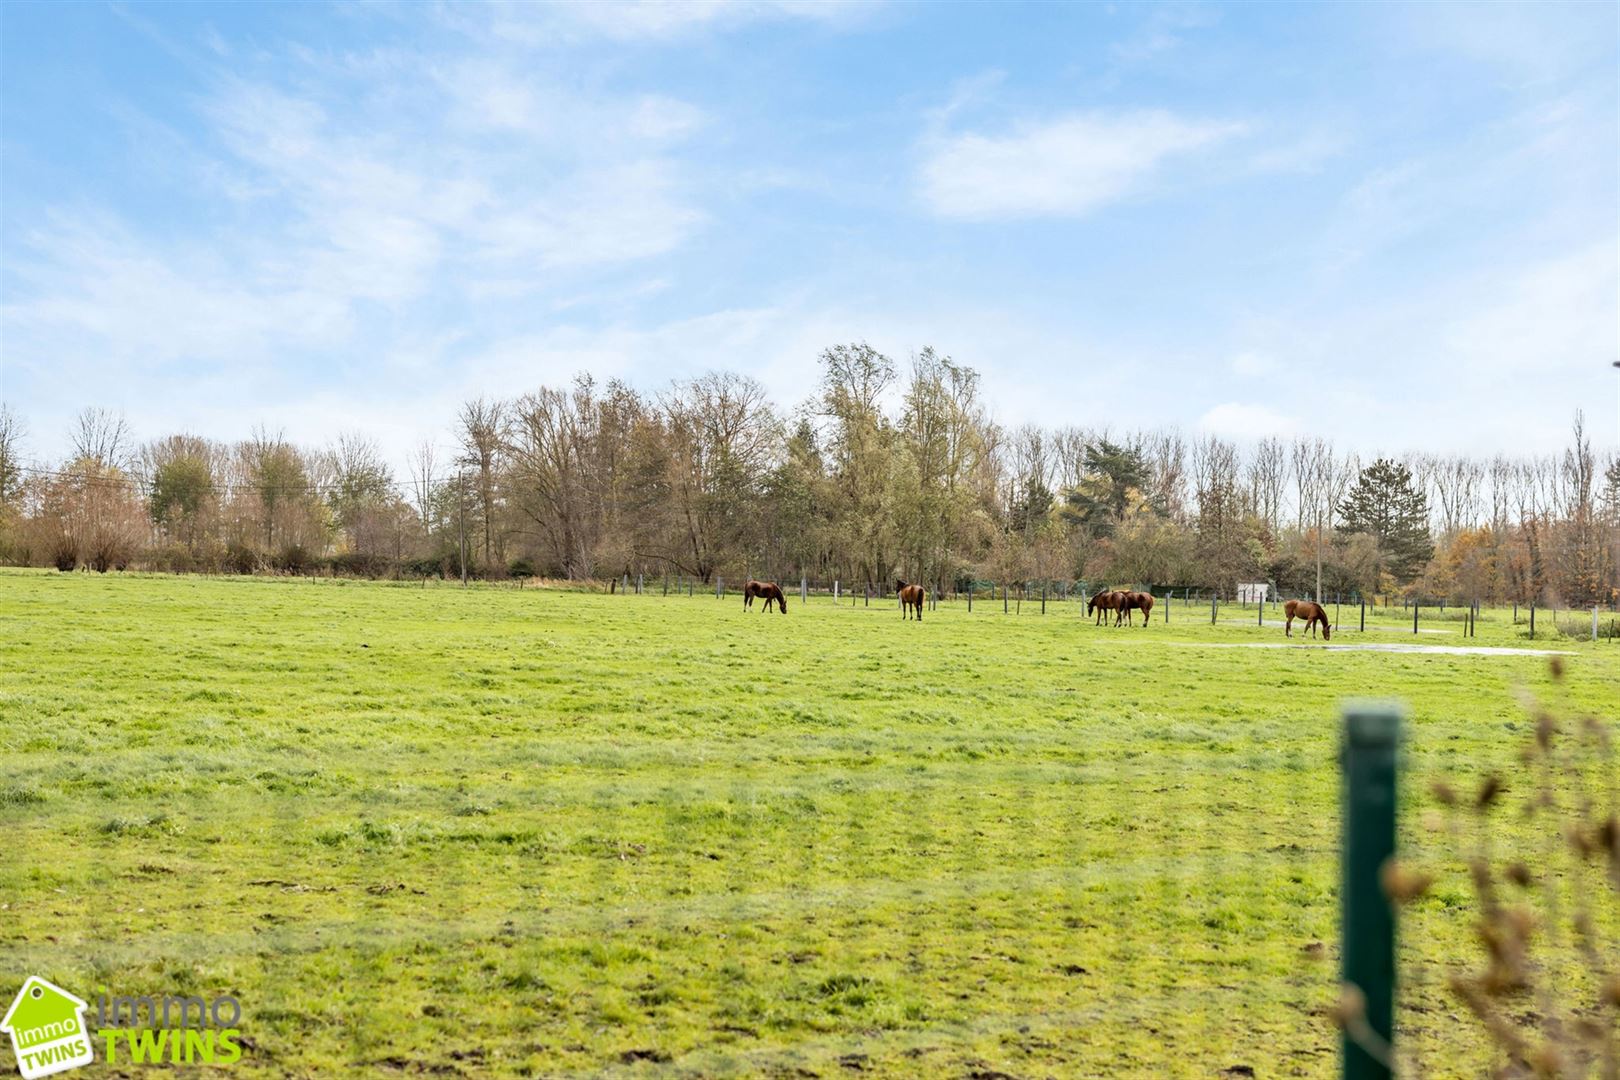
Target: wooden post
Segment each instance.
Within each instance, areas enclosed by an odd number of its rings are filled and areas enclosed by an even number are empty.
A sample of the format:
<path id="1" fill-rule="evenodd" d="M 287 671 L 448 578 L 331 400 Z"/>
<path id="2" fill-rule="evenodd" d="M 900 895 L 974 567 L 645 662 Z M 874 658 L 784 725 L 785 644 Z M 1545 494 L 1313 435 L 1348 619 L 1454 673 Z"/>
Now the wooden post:
<path id="1" fill-rule="evenodd" d="M 1170 620 L 1170 608 L 1173 601 L 1173 589 L 1168 591 L 1165 599 L 1164 610 L 1164 621 L 1167 625 Z"/>
<path id="2" fill-rule="evenodd" d="M 719 599 L 723 597 L 723 578 L 717 577 L 716 582 L 716 598 Z"/>
<path id="3" fill-rule="evenodd" d="M 1008 593 L 1007 586 L 1004 582 L 1003 587 L 1003 594 L 1004 614 L 1008 614 Z"/>
<path id="4" fill-rule="evenodd" d="M 1264 623 L 1264 617 L 1265 603 L 1263 595 L 1257 605 L 1257 625 L 1263 627 Z"/>
<path id="5" fill-rule="evenodd" d="M 1218 596 L 1212 593 L 1211 602 L 1211 625 L 1216 626 L 1218 609 Z"/>
<path id="6" fill-rule="evenodd" d="M 974 584 L 970 581 L 967 592 L 967 609 L 968 613 L 972 613 L 972 608 L 974 588 Z"/>
<path id="7" fill-rule="evenodd" d="M 1598 606 L 1592 607 L 1592 621 L 1591 638 L 1595 643 L 1598 639 Z"/>
<path id="8" fill-rule="evenodd" d="M 1360 607 L 1360 632 L 1365 632 L 1366 602 L 1363 597 Z"/>
<path id="9" fill-rule="evenodd" d="M 807 576 L 801 573 L 801 603 L 807 603 L 808 596 L 807 581 Z"/>
<path id="10" fill-rule="evenodd" d="M 1529 636 L 1532 641 L 1535 639 L 1535 616 L 1536 610 L 1533 600 L 1529 607 Z"/>
<path id="11" fill-rule="evenodd" d="M 1395 975 L 1395 914 L 1383 884 L 1383 870 L 1396 852 L 1397 755 L 1402 723 L 1401 710 L 1391 703 L 1352 704 L 1345 710 L 1341 762 L 1343 778 L 1342 932 L 1342 981 L 1358 989 L 1364 1006 L 1363 1015 L 1346 1025 L 1342 1045 L 1343 1080 L 1388 1080 L 1391 1076 Z M 1371 1042 L 1377 1057 L 1365 1044 Z"/>
<path id="12" fill-rule="evenodd" d="M 1419 607 L 1418 603 L 1414 600 L 1412 605 L 1413 625 L 1413 632 L 1415 636 L 1418 632 L 1418 627 Z"/>
<path id="13" fill-rule="evenodd" d="M 837 604 L 839 600 L 840 590 L 840 583 L 838 579 L 835 579 L 833 591 L 835 604 Z"/>
<path id="14" fill-rule="evenodd" d="M 1047 584 L 1043 580 L 1041 599 L 1041 613 L 1043 616 L 1046 612 Z M 1594 615 L 1594 627 L 1595 625 L 1595 613 Z M 1594 638 L 1595 640 L 1595 631 Z"/>
<path id="15" fill-rule="evenodd" d="M 642 595 L 644 588 L 644 576 L 642 573 L 638 573 L 636 591 L 637 595 Z"/>

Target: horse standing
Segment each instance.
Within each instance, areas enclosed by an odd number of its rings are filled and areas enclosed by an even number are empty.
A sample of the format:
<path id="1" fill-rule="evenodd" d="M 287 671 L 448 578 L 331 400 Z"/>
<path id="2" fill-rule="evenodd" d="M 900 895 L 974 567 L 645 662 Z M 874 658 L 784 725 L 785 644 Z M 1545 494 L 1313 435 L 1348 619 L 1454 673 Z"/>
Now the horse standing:
<path id="1" fill-rule="evenodd" d="M 1144 615 L 1144 628 L 1150 623 L 1155 599 L 1151 593 L 1131 591 L 1122 593 L 1121 610 L 1130 625 L 1134 625 L 1133 610 L 1141 610 Z"/>
<path id="2" fill-rule="evenodd" d="M 897 580 L 896 585 L 902 608 L 903 619 L 909 617 L 914 609 L 916 619 L 921 622 L 925 597 L 925 590 L 921 585 L 909 584 L 902 580 Z"/>
<path id="3" fill-rule="evenodd" d="M 1331 640 L 1331 625 L 1323 607 L 1312 601 L 1290 600 L 1284 606 L 1285 618 L 1285 636 L 1291 637 L 1292 622 L 1296 617 L 1302 618 L 1314 637 L 1317 625 L 1320 624 L 1323 640 Z"/>
<path id="4" fill-rule="evenodd" d="M 777 605 L 780 613 L 785 614 L 785 596 L 779 585 L 773 582 L 764 582 L 750 579 L 743 590 L 745 610 L 751 607 L 754 597 L 764 598 L 764 610 L 769 611 L 773 600 Z"/>

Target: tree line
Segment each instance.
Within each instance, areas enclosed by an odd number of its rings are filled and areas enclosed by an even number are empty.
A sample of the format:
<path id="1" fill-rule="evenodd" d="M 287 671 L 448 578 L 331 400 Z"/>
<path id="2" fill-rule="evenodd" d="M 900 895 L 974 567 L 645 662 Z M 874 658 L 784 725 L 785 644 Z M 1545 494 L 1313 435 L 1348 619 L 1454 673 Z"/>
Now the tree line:
<path id="1" fill-rule="evenodd" d="M 373 440 L 345 433 L 323 448 L 300 447 L 261 427 L 232 444 L 179 433 L 140 442 L 119 414 L 88 408 L 76 419 L 64 461 L 29 461 L 23 417 L 0 404 L 0 561 L 41 567 L 216 572 L 348 573 L 375 576 L 549 577 L 582 581 L 634 576 L 740 580 L 749 576 L 879 587 L 897 577 L 951 590 L 970 581 L 1115 583 L 1232 591 L 1239 582 L 1267 581 L 1296 596 L 1403 592 L 1432 599 L 1614 603 L 1620 583 L 1620 455 L 1595 452 L 1578 413 L 1562 454 L 1534 457 L 1409 454 L 1364 460 L 1318 437 L 1264 438 L 1248 444 L 1172 430 L 1006 427 L 994 422 L 974 370 L 926 348 L 903 365 L 861 342 L 825 349 L 816 393 L 790 410 L 777 407 L 753 378 L 718 371 L 649 391 L 585 375 L 509 399 L 467 401 L 456 414 L 448 445 L 425 439 L 398 476 Z"/>

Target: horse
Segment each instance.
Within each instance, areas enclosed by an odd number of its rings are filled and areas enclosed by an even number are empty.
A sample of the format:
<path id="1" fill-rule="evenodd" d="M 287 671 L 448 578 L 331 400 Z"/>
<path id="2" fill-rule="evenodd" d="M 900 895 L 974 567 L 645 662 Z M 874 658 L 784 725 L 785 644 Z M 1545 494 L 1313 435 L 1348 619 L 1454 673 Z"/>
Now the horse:
<path id="1" fill-rule="evenodd" d="M 1135 610 L 1142 610 L 1144 615 L 1144 628 L 1151 622 L 1151 612 L 1156 600 L 1151 593 L 1130 591 L 1122 594 L 1121 610 L 1130 625 L 1134 625 L 1134 619 L 1131 613 Z"/>
<path id="2" fill-rule="evenodd" d="M 1306 627 L 1310 629 L 1313 637 L 1319 622 L 1323 640 L 1331 640 L 1331 626 L 1323 607 L 1313 601 L 1297 600 L 1289 600 L 1284 605 L 1285 617 L 1285 636 L 1291 636 L 1292 621 L 1297 617 L 1305 620 Z"/>
<path id="3" fill-rule="evenodd" d="M 1087 609 L 1088 615 L 1096 611 L 1095 625 L 1099 625 L 1107 612 L 1115 612 L 1115 625 L 1118 625 L 1121 602 L 1125 594 L 1116 590 L 1107 590 L 1093 595 L 1088 602 Z"/>
<path id="4" fill-rule="evenodd" d="M 903 619 L 909 617 L 914 609 L 916 619 L 921 622 L 925 597 L 925 590 L 921 585 L 908 584 L 904 581 L 897 579 L 896 586 L 902 607 Z"/>
<path id="5" fill-rule="evenodd" d="M 763 610 L 769 611 L 773 600 L 777 605 L 780 613 L 785 614 L 786 609 L 784 592 L 777 583 L 748 580 L 743 591 L 745 609 L 750 608 L 755 597 L 761 597 L 765 601 Z"/>

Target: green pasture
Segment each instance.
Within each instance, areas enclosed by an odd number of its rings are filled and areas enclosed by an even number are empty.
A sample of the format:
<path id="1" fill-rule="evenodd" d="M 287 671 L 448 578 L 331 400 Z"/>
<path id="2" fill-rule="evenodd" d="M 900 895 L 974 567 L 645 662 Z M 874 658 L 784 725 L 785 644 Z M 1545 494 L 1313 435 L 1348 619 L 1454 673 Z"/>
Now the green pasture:
<path id="1" fill-rule="evenodd" d="M 1337 709 L 1347 695 L 1396 695 L 1410 705 L 1405 842 L 1443 875 L 1403 928 L 1403 1038 L 1422 1051 L 1426 1076 L 1477 1075 L 1489 1051 L 1442 984 L 1468 954 L 1472 901 L 1453 842 L 1419 827 L 1428 778 L 1505 774 L 1510 798 L 1530 790 L 1519 755 L 1531 728 L 1521 687 L 1569 715 L 1620 712 L 1620 644 L 1539 637 L 1535 645 L 1568 649 L 1566 679 L 1554 685 L 1543 657 L 1223 647 L 1284 642 L 1280 619 L 1259 627 L 1254 608 L 1175 604 L 1147 628 L 1096 628 L 1073 601 L 1003 616 L 999 600 L 943 604 L 912 624 L 888 601 L 790 600 L 787 616 L 743 611 L 739 598 L 608 595 L 529 588 L 0 571 L 0 995 L 36 973 L 82 996 L 181 993 L 238 997 L 245 1057 L 218 1075 L 717 1076 L 1219 1076 L 1330 1076 L 1336 1071 Z M 1358 610 L 1345 606 L 1334 642 L 1527 647 L 1526 627 L 1490 611 L 1464 640 L 1460 612 L 1426 615 L 1416 640 L 1399 608 L 1354 633 Z M 1545 846 L 1511 813 L 1493 843 L 1524 847 L 1535 867 Z"/>

